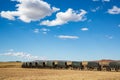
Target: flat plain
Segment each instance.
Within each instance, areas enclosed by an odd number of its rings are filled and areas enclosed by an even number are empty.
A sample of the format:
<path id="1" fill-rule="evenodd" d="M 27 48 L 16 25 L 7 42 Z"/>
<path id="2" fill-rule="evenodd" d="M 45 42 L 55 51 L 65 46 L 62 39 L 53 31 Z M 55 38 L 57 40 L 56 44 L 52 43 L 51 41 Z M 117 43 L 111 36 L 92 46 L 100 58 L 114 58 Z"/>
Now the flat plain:
<path id="1" fill-rule="evenodd" d="M 101 71 L 88 71 L 72 70 L 64 70 L 58 69 L 60 70 L 56 69 L 37 69 L 23 68 L 19 67 L 21 66 L 21 63 L 13 63 L 18 65 L 16 66 L 18 67 L 13 66 L 13 65 L 8 67 L 8 66 L 4 68 L 3 65 L 3 63 L 1 63 L 0 64 L 1 68 L 0 69 L 0 80 L 120 80 L 120 72 L 116 72 L 112 71 L 113 72 Z M 5 64 L 7 65 L 4 64 L 4 66 L 9 65 L 9 63 Z M 12 64 L 11 62 L 10 64 Z M 2 64 L 2 67 L 1 65 Z"/>

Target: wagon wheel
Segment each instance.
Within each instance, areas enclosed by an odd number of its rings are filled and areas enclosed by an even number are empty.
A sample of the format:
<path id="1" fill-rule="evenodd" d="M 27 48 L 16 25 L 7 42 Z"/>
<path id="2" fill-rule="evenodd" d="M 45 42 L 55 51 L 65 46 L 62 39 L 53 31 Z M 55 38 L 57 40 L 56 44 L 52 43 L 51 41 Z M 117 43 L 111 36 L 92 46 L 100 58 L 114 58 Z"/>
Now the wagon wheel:
<path id="1" fill-rule="evenodd" d="M 71 70 L 74 68 L 71 66 L 69 66 L 68 69 Z"/>
<path id="2" fill-rule="evenodd" d="M 117 68 L 115 68 L 115 70 L 117 73 L 119 69 Z"/>

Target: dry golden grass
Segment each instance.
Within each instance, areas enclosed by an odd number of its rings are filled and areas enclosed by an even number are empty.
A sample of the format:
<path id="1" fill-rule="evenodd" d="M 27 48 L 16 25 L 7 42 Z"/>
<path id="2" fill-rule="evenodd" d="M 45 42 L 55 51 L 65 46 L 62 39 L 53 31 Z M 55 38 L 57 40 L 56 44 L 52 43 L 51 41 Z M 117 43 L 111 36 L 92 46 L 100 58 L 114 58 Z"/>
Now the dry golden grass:
<path id="1" fill-rule="evenodd" d="M 110 72 L 94 71 L 87 71 L 71 70 L 63 70 L 47 69 L 31 69 L 15 68 L 0 68 L 0 80 L 120 80 L 120 72 Z"/>
<path id="2" fill-rule="evenodd" d="M 14 68 L 0 68 L 0 80 L 120 80 L 120 72 L 111 72 L 95 71 L 87 71 L 71 70 L 65 70 L 49 69 L 33 69 L 23 68 L 15 68 L 15 65 L 17 64 L 17 67 L 18 67 L 19 64 L 19 67 L 20 67 L 21 64 L 19 63 L 18 63 L 14 64 Z M 6 63 L 7 65 L 10 63 Z M 0 65 L 1 67 L 1 62 Z M 5 67 L 5 64 L 4 65 Z"/>
<path id="3" fill-rule="evenodd" d="M 0 68 L 20 68 L 22 64 L 21 62 L 0 62 Z"/>

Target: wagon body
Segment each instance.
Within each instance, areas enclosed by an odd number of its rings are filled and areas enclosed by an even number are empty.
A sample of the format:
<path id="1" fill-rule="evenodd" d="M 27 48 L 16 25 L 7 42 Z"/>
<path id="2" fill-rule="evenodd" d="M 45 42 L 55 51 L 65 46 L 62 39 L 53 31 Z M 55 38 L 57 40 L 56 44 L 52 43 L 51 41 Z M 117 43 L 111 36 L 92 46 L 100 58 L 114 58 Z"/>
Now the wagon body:
<path id="1" fill-rule="evenodd" d="M 22 68 L 26 68 L 26 62 L 23 62 L 22 64 Z"/>
<path id="2" fill-rule="evenodd" d="M 57 64 L 55 64 L 57 68 L 66 68 L 67 67 L 66 62 L 67 61 L 56 61 Z"/>
<path id="3" fill-rule="evenodd" d="M 72 61 L 72 68 L 76 68 L 81 69 L 83 68 L 82 63 L 83 62 Z"/>
<path id="4" fill-rule="evenodd" d="M 44 68 L 45 66 L 45 61 L 37 61 L 35 64 L 37 68 Z"/>
<path id="5" fill-rule="evenodd" d="M 110 61 L 109 66 L 112 71 L 113 68 L 116 72 L 117 71 L 120 69 L 120 62 L 111 62 Z"/>
<path id="6" fill-rule="evenodd" d="M 92 69 L 99 70 L 100 70 L 101 67 L 98 62 L 88 62 L 87 67 L 87 69 L 94 70 Z"/>
<path id="7" fill-rule="evenodd" d="M 45 67 L 48 68 L 54 68 L 55 66 L 55 62 L 53 61 L 46 61 L 45 63 Z"/>

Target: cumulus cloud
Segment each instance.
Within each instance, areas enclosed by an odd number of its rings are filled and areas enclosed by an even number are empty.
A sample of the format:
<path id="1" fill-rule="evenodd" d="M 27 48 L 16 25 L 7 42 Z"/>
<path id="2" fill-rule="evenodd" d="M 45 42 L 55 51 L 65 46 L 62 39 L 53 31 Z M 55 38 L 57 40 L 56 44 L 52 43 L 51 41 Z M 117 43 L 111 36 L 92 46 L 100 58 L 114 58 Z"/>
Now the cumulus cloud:
<path id="1" fill-rule="evenodd" d="M 70 8 L 65 12 L 58 12 L 56 15 L 56 19 L 51 21 L 50 20 L 46 20 L 41 22 L 40 25 L 53 26 L 55 26 L 65 24 L 72 21 L 75 22 L 79 21 L 83 21 L 85 17 L 84 17 L 87 12 L 86 11 L 81 9 L 80 11 L 76 11 Z"/>
<path id="2" fill-rule="evenodd" d="M 49 4 L 43 0 L 14 0 L 18 2 L 17 6 L 16 4 L 17 9 L 14 11 L 3 11 L 0 13 L 1 15 L 1 17 L 6 18 L 10 20 L 15 20 L 16 18 L 16 17 L 21 20 L 28 23 L 32 21 L 39 21 L 41 19 L 47 17 L 45 16 L 49 16 L 54 12 L 55 12 L 59 10 L 59 8 L 53 7 L 51 8 L 50 4 Z"/>
<path id="3" fill-rule="evenodd" d="M 57 36 L 58 38 L 63 39 L 78 39 L 80 37 L 76 36 L 64 35 L 61 35 Z"/>
<path id="4" fill-rule="evenodd" d="M 82 31 L 88 31 L 90 29 L 86 28 L 81 28 Z"/>
<path id="5" fill-rule="evenodd" d="M 2 11 L 0 14 L 2 15 L 0 16 L 6 18 L 10 20 L 15 20 L 15 18 L 16 17 L 12 16 L 16 14 L 17 16 L 16 12 L 6 11 Z"/>
<path id="6" fill-rule="evenodd" d="M 114 7 L 112 9 L 108 9 L 108 13 L 111 14 L 120 14 L 120 8 L 116 6 L 112 6 Z"/>
<path id="7" fill-rule="evenodd" d="M 43 57 L 35 56 L 32 55 L 24 52 L 16 52 L 12 50 L 13 51 L 8 51 L 8 52 L 1 54 L 0 55 L 1 56 L 9 56 L 18 57 L 30 60 L 38 60 L 43 59 Z"/>

